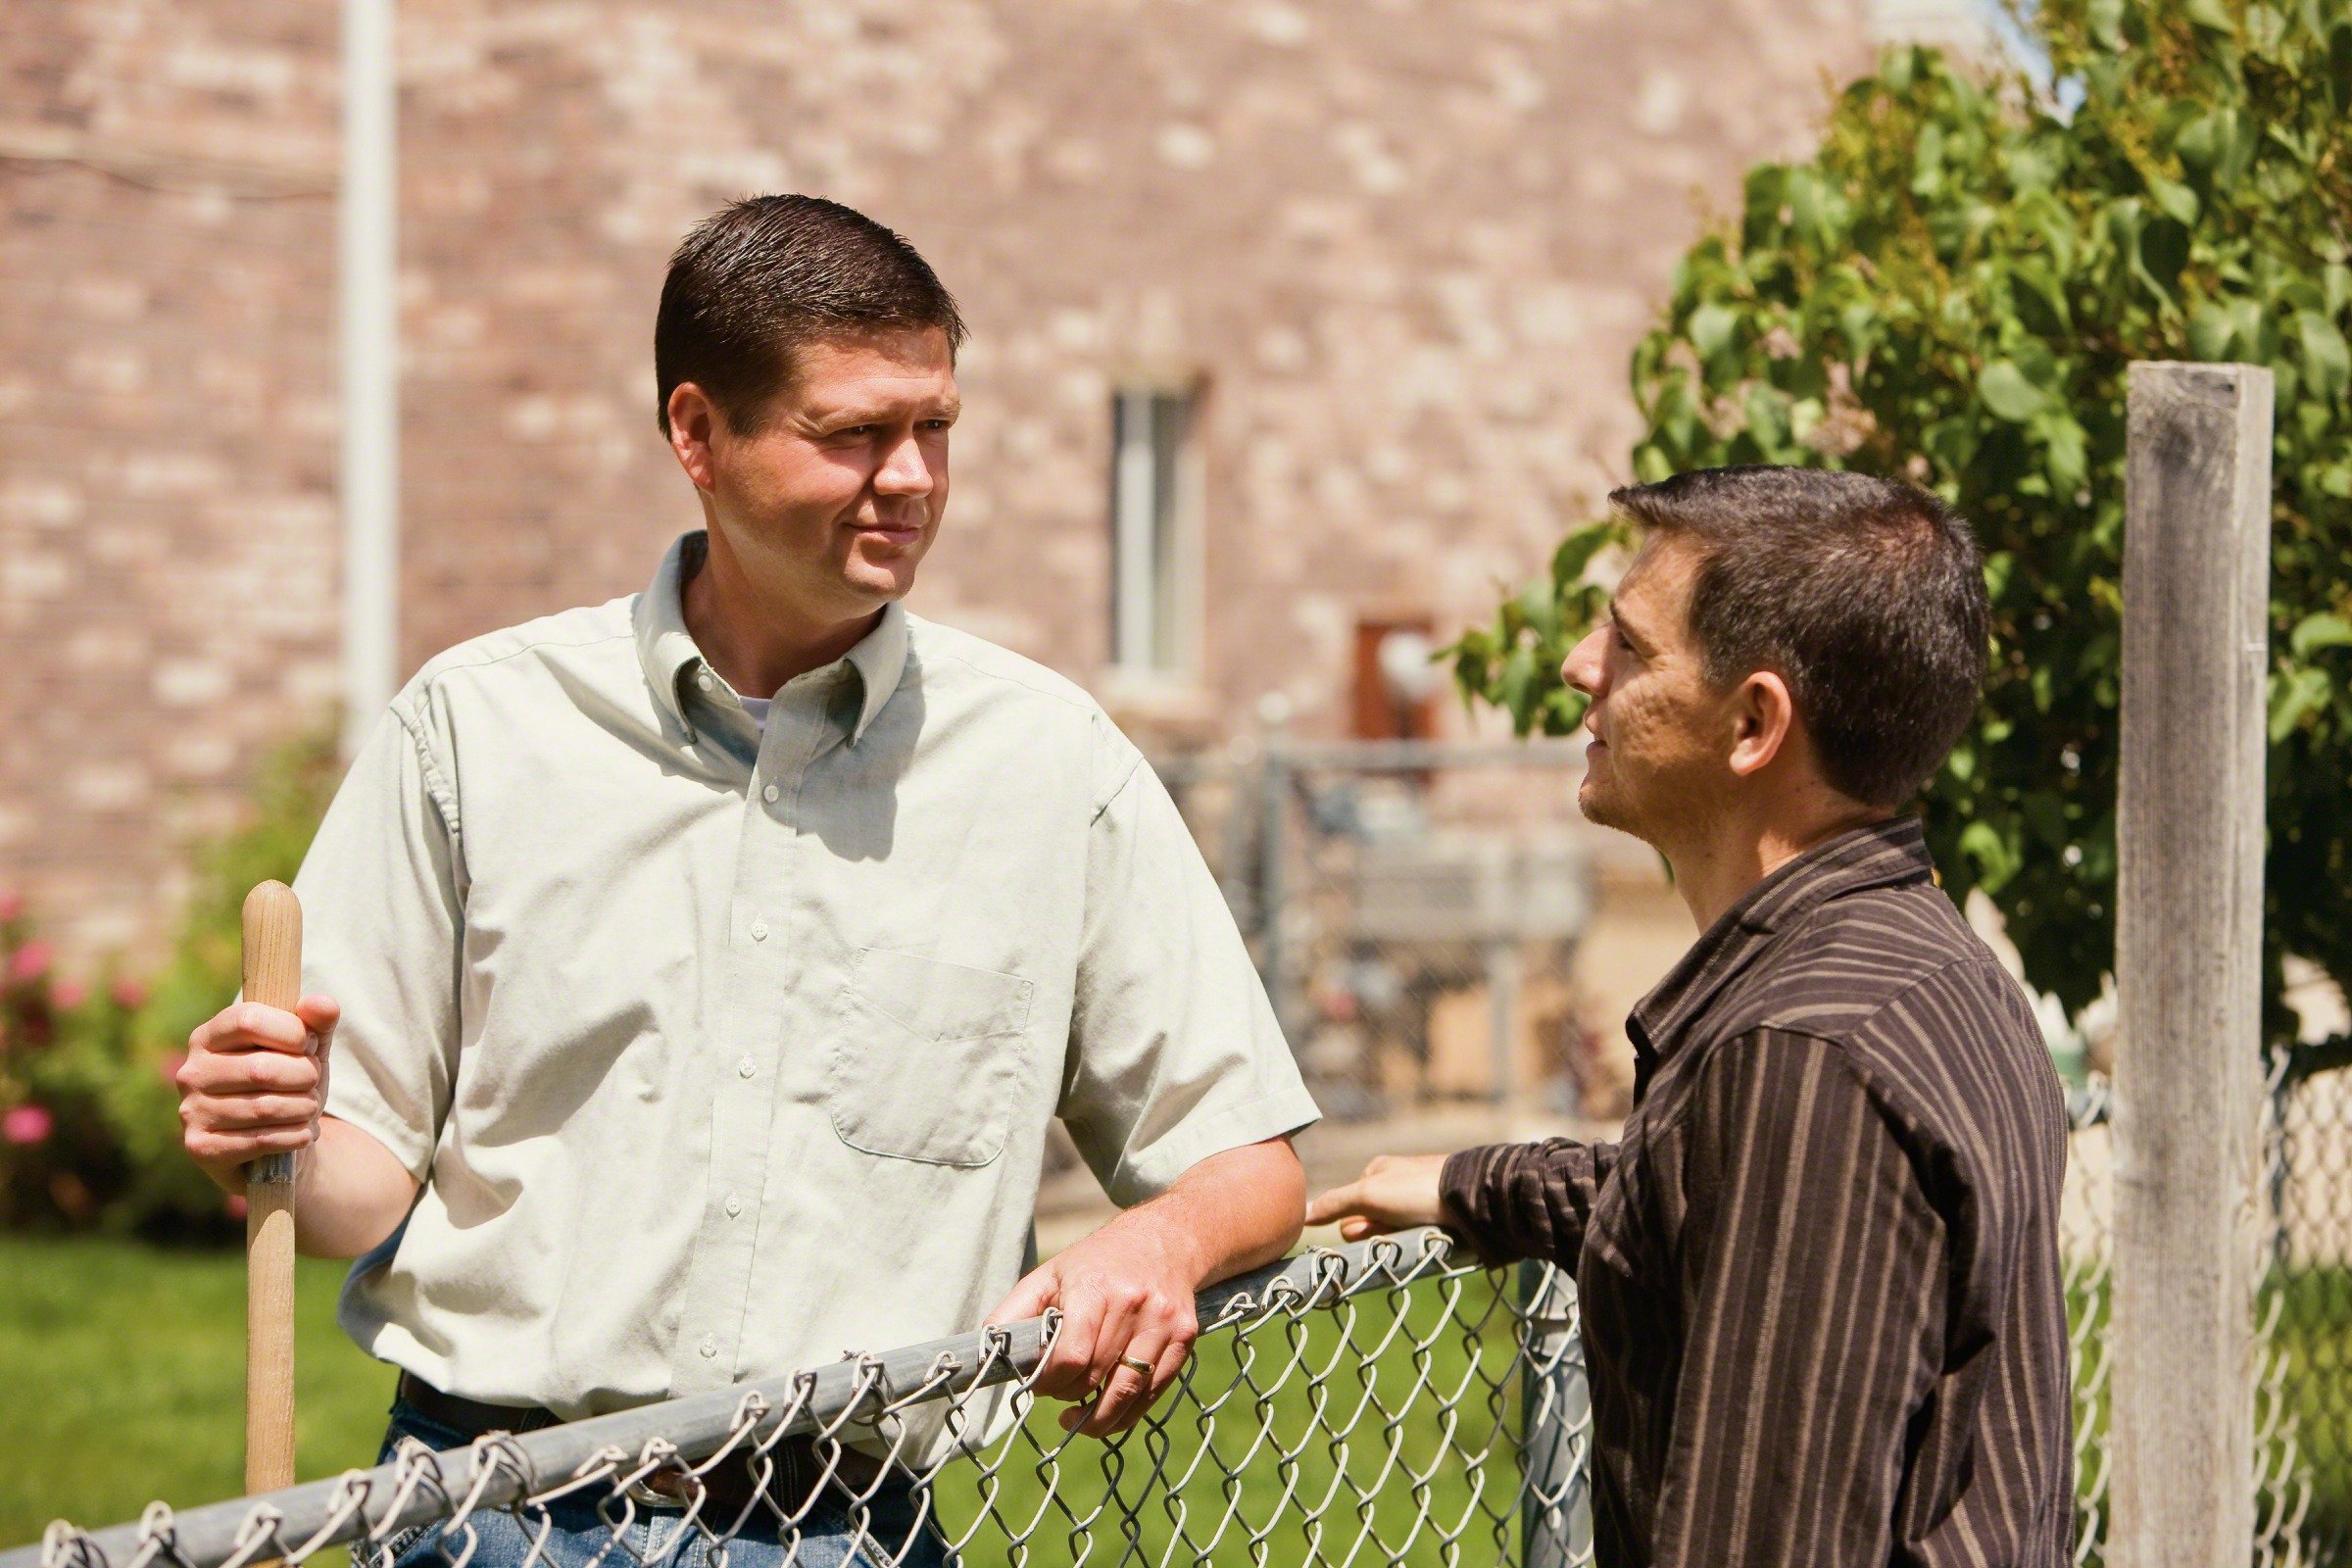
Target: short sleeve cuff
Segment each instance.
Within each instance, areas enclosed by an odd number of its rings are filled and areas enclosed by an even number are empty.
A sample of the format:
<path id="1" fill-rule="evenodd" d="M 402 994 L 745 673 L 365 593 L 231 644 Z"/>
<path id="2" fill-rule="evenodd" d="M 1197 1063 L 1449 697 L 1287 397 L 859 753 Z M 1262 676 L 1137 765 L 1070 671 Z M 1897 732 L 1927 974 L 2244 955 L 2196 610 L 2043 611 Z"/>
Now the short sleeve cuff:
<path id="1" fill-rule="evenodd" d="M 432 1152 L 431 1144 L 378 1106 L 339 1096 L 332 1081 L 323 1113 L 365 1132 L 391 1152 L 420 1185 L 429 1179 Z"/>
<path id="2" fill-rule="evenodd" d="M 1234 1105 L 1203 1111 L 1187 1118 L 1181 1129 L 1121 1163 L 1106 1186 L 1110 1197 L 1122 1207 L 1130 1207 L 1165 1193 L 1191 1166 L 1216 1154 L 1299 1131 L 1321 1119 L 1321 1112 L 1303 1086 L 1295 1082 Z"/>

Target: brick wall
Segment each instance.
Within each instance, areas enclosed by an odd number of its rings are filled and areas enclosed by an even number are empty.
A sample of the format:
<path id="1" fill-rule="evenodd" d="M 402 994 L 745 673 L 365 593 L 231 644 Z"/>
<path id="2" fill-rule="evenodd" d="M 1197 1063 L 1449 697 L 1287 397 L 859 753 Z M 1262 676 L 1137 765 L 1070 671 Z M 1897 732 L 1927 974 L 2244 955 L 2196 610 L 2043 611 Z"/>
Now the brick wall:
<path id="1" fill-rule="evenodd" d="M 1312 730 L 1344 723 L 1356 614 L 1422 613 L 1450 628 L 1539 566 L 1561 528 L 1624 476 L 1626 359 L 1706 200 L 1728 201 L 1745 165 L 1793 144 L 1826 104 L 1823 74 L 1863 58 L 1852 0 L 874 0 L 781 4 L 769 0 L 408 0 L 401 13 L 404 396 L 403 668 L 483 628 L 639 587 L 662 544 L 699 515 L 653 425 L 650 331 L 662 262 L 686 225 L 732 195 L 792 187 L 836 196 L 908 232 L 958 294 L 971 323 L 953 507 L 914 605 L 1097 682 L 1106 658 L 1110 390 L 1132 372 L 1204 375 L 1205 701 L 1226 717 L 1280 689 Z M 226 808 L 242 761 L 332 691 L 335 549 L 331 355 L 333 81 L 331 9 L 296 0 L 17 0 L 0 25 L 0 151 L 70 133 L 86 157 L 131 158 L 147 184 L 46 154 L 0 164 L 0 866 L 88 947 L 122 940 L 169 892 L 172 845 Z M 170 173 L 203 194 L 151 189 L 159 154 L 203 164 Z"/>
<path id="2" fill-rule="evenodd" d="M 411 660 L 514 615 L 636 586 L 652 551 L 696 513 L 651 423 L 650 325 L 662 261 L 682 228 L 744 190 L 797 187 L 835 195 L 909 232 L 961 298 L 972 325 L 954 504 L 916 605 L 1091 679 L 1107 656 L 1109 390 L 1128 369 L 1206 374 L 1207 685 L 1228 712 L 1280 686 L 1315 724 L 1340 712 L 1356 608 L 1376 603 L 1457 621 L 1540 564 L 1562 526 L 1619 478 L 1631 431 L 1625 361 L 1693 225 L 1697 193 L 1725 198 L 1747 162 L 1788 144 L 1822 110 L 1824 65 L 1853 57 L 1837 0 L 1720 0 L 1704 4 L 1185 4 L 679 5 L 609 1 L 551 10 L 437 5 L 411 32 L 408 186 L 411 353 L 406 654 Z"/>
<path id="3" fill-rule="evenodd" d="M 130 942 L 178 898 L 178 847 L 234 807 L 236 781 L 255 752 L 333 700 L 336 675 L 332 285 L 335 86 L 332 8 L 296 0 L 11 0 L 0 14 L 0 887 L 21 887 L 84 955 Z"/>

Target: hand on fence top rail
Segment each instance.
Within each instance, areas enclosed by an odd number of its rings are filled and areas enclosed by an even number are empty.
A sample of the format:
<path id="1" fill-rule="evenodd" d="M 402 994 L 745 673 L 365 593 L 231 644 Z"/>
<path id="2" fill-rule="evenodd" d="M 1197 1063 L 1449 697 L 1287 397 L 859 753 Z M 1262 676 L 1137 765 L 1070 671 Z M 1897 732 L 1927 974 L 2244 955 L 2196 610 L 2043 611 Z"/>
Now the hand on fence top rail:
<path id="1" fill-rule="evenodd" d="M 58 1520 L 39 1544 L 0 1552 L 0 1568 L 239 1568 L 274 1558 L 296 1562 L 325 1546 L 361 1540 L 381 1544 L 402 1530 L 450 1518 L 470 1541 L 468 1518 L 476 1509 L 541 1505 L 592 1486 L 625 1487 L 666 1467 L 696 1478 L 745 1445 L 761 1461 L 785 1438 L 804 1435 L 833 1443 L 854 1424 L 886 1433 L 899 1412 L 974 1389 L 1030 1379 L 1052 1343 L 1056 1318 L 1052 1313 L 941 1341 L 853 1357 L 825 1367 L 516 1435 L 490 1434 L 465 1448 L 438 1453 L 412 1443 L 390 1463 L 286 1489 L 175 1512 L 163 1501 L 150 1504 L 139 1521 L 91 1532 Z M 1271 1314 L 1328 1308 L 1365 1291 L 1396 1288 L 1448 1270 L 1454 1244 L 1442 1230 L 1424 1229 L 1303 1252 L 1200 1292 L 1196 1306 L 1203 1335 Z M 963 1452 L 975 1442 L 951 1408 L 946 1427 Z M 746 1521 L 702 1520 L 714 1535 L 729 1536 Z"/>

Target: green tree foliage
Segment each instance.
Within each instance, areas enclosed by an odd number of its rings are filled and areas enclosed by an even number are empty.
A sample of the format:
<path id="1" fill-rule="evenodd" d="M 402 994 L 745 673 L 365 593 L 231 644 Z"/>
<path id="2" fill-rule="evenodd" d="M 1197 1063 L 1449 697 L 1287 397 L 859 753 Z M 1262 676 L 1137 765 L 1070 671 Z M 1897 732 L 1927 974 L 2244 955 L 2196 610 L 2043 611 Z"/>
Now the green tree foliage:
<path id="1" fill-rule="evenodd" d="M 2047 0 L 2020 22 L 2047 57 L 2055 90 L 1961 70 L 1928 49 L 1898 49 L 1838 96 L 1813 158 L 1752 170 L 1737 223 L 1698 241 L 1679 268 L 1665 320 L 1635 351 L 1631 380 L 1646 429 L 1633 456 L 1639 478 L 1734 462 L 1813 465 L 1901 475 L 1934 487 L 1972 518 L 1986 549 L 1995 632 L 1987 692 L 1977 724 L 1930 788 L 1930 840 L 1954 895 L 1981 887 L 2001 910 L 2034 983 L 2079 1009 L 2112 967 L 2126 366 L 2133 358 L 2254 362 L 2277 375 L 2276 514 L 2271 638 L 2267 1024 L 2275 1040 L 2292 1032 L 2279 997 L 2279 955 L 2296 953 L 2352 981 L 2352 0 Z M 1522 733 L 1573 728 L 1582 701 L 1558 686 L 1557 662 L 1598 609 L 1587 565 L 1620 531 L 1604 521 L 1570 535 L 1549 573 L 1452 650 L 1465 691 L 1507 708 Z"/>

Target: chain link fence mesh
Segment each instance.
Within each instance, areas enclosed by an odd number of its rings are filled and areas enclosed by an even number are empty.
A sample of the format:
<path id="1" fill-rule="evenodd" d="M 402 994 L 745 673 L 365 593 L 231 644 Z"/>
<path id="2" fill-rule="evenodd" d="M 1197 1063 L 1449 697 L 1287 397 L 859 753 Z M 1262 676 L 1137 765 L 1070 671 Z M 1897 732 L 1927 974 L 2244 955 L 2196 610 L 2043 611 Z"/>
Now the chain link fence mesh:
<path id="1" fill-rule="evenodd" d="M 740 1405 L 665 1429 L 662 1410 L 632 1412 L 627 1443 L 575 1426 L 593 1445 L 552 1465 L 536 1435 L 486 1440 L 455 1455 L 411 1446 L 377 1470 L 319 1484 L 300 1525 L 273 1498 L 176 1514 L 157 1503 L 140 1523 L 93 1535 L 60 1524 L 39 1549 L 0 1554 L 0 1568 L 225 1568 L 303 1559 L 347 1539 L 359 1568 L 470 1568 L 489 1531 L 512 1531 L 500 1559 L 551 1564 L 555 1520 L 598 1543 L 595 1568 L 727 1568 L 730 1546 L 758 1540 L 761 1563 L 826 1568 L 845 1530 L 868 1563 L 1520 1564 L 1563 1568 L 1589 1562 L 1588 1412 L 1572 1286 L 1553 1269 L 1481 1270 L 1432 1232 L 1309 1253 L 1204 1296 L 1197 1353 L 1143 1424 L 1107 1444 L 1066 1436 L 1026 1391 L 1049 1332 L 1043 1322 L 863 1359 L 742 1393 Z M 1521 1096 L 1572 1109 L 1593 1087 L 1563 999 L 1547 992 L 1592 913 L 1592 871 L 1574 831 L 1573 758 L 1539 747 L 1277 743 L 1165 761 L 1160 768 L 1218 875 L 1326 1108 L 1361 1120 L 1445 1098 Z M 2263 1138 L 2268 1247 L 2255 1320 L 2257 1565 L 2316 1568 L 2352 1562 L 2352 1070 L 2300 1071 L 2283 1055 L 2273 1062 Z M 2079 1564 L 2103 1564 L 2109 1533 L 2110 1277 L 2114 1178 L 2108 1080 L 2093 1071 L 2069 1100 L 2073 1129 L 2061 1225 L 2074 1363 Z M 730 1456 L 749 1467 L 795 1500 L 716 1510 L 696 1487 Z M 697 1500 L 682 1512 L 655 1484 Z"/>
<path id="2" fill-rule="evenodd" d="M 2352 1563 L 2352 1070 L 2303 1071 L 2306 1058 L 2279 1053 L 2272 1058 L 2264 1141 L 2271 1241 L 2258 1301 L 2260 1340 L 2257 1397 L 2259 1561 L 2287 1568 Z"/>
<path id="3" fill-rule="evenodd" d="M 304 1559 L 345 1541 L 362 1568 L 465 1568 L 488 1554 L 558 1568 L 558 1525 L 576 1542 L 586 1520 L 599 1568 L 726 1568 L 731 1544 L 758 1542 L 761 1562 L 826 1568 L 844 1533 L 876 1568 L 939 1561 L 1029 1563 L 1581 1564 L 1591 1561 L 1585 1459 L 1591 1435 L 1572 1288 L 1556 1269 L 1483 1270 L 1457 1257 L 1442 1233 L 1424 1232 L 1306 1254 L 1203 1296 L 1201 1340 L 1182 1375 L 1140 1426 L 1107 1444 L 1064 1435 L 1026 1387 L 1051 1338 L 1047 1321 L 874 1357 L 745 1391 L 719 1421 L 663 1418 L 690 1400 L 578 1425 L 588 1447 L 552 1463 L 541 1435 L 493 1437 L 448 1454 L 409 1442 L 388 1465 L 285 1494 L 177 1514 L 160 1502 L 136 1525 L 91 1534 L 61 1522 L 34 1552 L 0 1553 L 0 1568 L 223 1568 Z M 2256 1562 L 2285 1568 L 2342 1562 L 2352 1301 L 2344 1261 L 2352 1230 L 2338 1206 L 2352 1126 L 2352 1074 L 2294 1080 L 2275 1070 L 2264 1145 L 2277 1228 L 2258 1311 Z M 2094 1075 L 2070 1102 L 2074 1129 L 2061 1226 L 2073 1332 L 2080 1561 L 2103 1563 L 2108 1532 L 2108 1319 L 2113 1176 L 2106 1080 Z M 718 1509 L 697 1494 L 697 1480 L 735 1455 L 786 1497 Z M 993 1385 L 1010 1383 L 1013 1420 L 990 1420 Z M 639 1430 L 626 1444 L 585 1430 L 619 1422 Z M 796 1490 L 786 1472 L 787 1444 L 811 1475 Z"/>
<path id="4" fill-rule="evenodd" d="M 2352 1503 L 2352 1275 L 2345 1269 L 2352 1234 L 2352 1073 L 2301 1082 L 2288 1077 L 2283 1056 L 2274 1059 L 2262 1143 L 2268 1183 L 2269 1253 L 2255 1301 L 2254 1398 L 2256 1534 L 2253 1556 L 2257 1568 L 2324 1568 L 2346 1561 L 2348 1503 Z M 2109 1327 L 2114 1178 L 2109 1080 L 2095 1072 L 2069 1100 L 2073 1131 L 2060 1225 L 2073 1354 L 2079 1564 L 2104 1564 L 2109 1523 L 2108 1397 L 2112 1357 Z"/>
<path id="5" fill-rule="evenodd" d="M 2075 1420 L 2074 1438 L 2077 1497 L 2076 1561 L 2084 1565 L 2102 1562 L 2108 1513 L 2107 1394 L 2110 1374 L 2108 1324 L 2113 1193 L 2108 1082 L 2103 1076 L 2093 1076 L 2086 1087 L 2070 1096 L 2070 1148 L 2061 1207 L 2060 1242 L 2069 1311 Z"/>
<path id="6" fill-rule="evenodd" d="M 346 1542 L 359 1568 L 460 1568 L 490 1561 L 553 1568 L 725 1568 L 725 1564 L 894 1568 L 935 1563 L 1504 1564 L 1566 1568 L 1591 1561 L 1584 1463 L 1590 1428 L 1572 1289 L 1550 1268 L 1489 1271 L 1459 1259 L 1443 1232 L 1425 1231 L 1310 1252 L 1202 1295 L 1202 1339 L 1181 1377 L 1140 1425 L 1108 1443 L 1064 1434 L 1027 1389 L 1054 1332 L 1051 1318 L 873 1356 L 783 1380 L 438 1451 L 410 1438 L 377 1469 L 180 1513 L 157 1502 L 138 1523 L 91 1533 L 60 1521 L 39 1547 L 0 1554 L 0 1568 L 239 1568 L 303 1561 Z M 743 1500 L 723 1499 L 714 1479 L 732 1464 L 759 1480 Z M 1010 1385 L 1009 1424 L 991 1417 L 1000 1385 Z"/>

